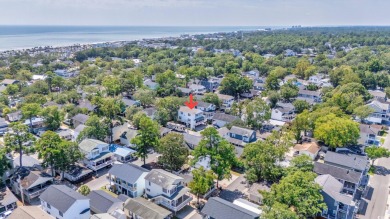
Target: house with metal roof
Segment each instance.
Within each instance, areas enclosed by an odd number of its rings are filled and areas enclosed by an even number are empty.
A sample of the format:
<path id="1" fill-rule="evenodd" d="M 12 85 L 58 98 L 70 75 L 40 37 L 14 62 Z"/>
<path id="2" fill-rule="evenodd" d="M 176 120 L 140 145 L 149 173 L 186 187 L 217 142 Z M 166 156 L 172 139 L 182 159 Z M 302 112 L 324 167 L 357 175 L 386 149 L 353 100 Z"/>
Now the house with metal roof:
<path id="1" fill-rule="evenodd" d="M 169 209 L 174 212 L 180 211 L 184 207 L 192 200 L 192 196 L 189 193 L 189 188 L 185 187 L 183 178 L 167 171 L 159 169 L 152 169 L 145 177 L 145 192 L 148 198 L 152 200 L 155 203 L 163 206 Z"/>
<path id="2" fill-rule="evenodd" d="M 133 198 L 142 196 L 145 191 L 145 177 L 149 172 L 148 170 L 133 164 L 127 163 L 129 164 L 114 164 L 112 168 L 108 171 L 108 176 L 110 183 L 110 185 L 113 191 L 118 194 L 123 194 Z"/>
<path id="3" fill-rule="evenodd" d="M 326 175 L 321 175 L 316 177 L 315 182 L 321 186 L 321 193 L 324 199 L 324 202 L 328 207 L 321 212 L 321 216 L 327 218 L 331 218 L 350 219 L 355 218 L 355 215 L 358 209 L 355 202 L 353 201 L 353 197 L 343 192 L 343 184 L 335 178 L 328 174 L 324 174 Z"/>
<path id="4" fill-rule="evenodd" d="M 169 211 L 164 208 L 157 205 L 156 204 L 141 197 L 136 197 L 138 198 L 131 198 L 127 200 L 126 201 L 124 205 L 124 211 L 127 217 L 129 218 L 162 219 L 166 219 L 171 218 L 172 214 L 173 213 Z"/>
<path id="5" fill-rule="evenodd" d="M 109 145 L 106 143 L 99 140 L 93 139 L 84 139 L 79 145 L 80 150 L 85 154 L 84 164 L 89 168 L 95 171 L 99 170 L 112 164 L 113 162 L 113 155 L 109 150 Z"/>
<path id="6" fill-rule="evenodd" d="M 261 216 L 259 214 L 249 210 L 240 206 L 227 201 L 221 198 L 217 197 L 213 197 L 208 200 L 206 204 L 201 211 L 201 213 L 206 217 L 204 218 L 213 219 L 257 219 Z"/>
<path id="7" fill-rule="evenodd" d="M 84 196 L 72 189 L 64 185 L 52 185 L 44 192 L 40 196 L 41 205 L 42 209 L 52 216 L 56 218 L 67 218 L 90 219 L 90 199 Z"/>
<path id="8" fill-rule="evenodd" d="M 108 213 L 110 214 L 114 212 L 123 208 L 123 201 L 119 199 L 114 197 L 106 192 L 102 190 L 95 190 L 90 192 L 87 196 L 90 200 L 90 210 L 95 214 Z"/>

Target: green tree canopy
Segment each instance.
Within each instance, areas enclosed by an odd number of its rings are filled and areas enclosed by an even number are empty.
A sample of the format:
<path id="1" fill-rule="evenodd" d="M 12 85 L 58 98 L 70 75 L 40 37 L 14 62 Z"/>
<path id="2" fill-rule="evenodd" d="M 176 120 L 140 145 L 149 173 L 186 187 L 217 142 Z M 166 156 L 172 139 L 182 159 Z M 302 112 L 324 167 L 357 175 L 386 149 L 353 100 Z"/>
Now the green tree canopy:
<path id="1" fill-rule="evenodd" d="M 158 152 L 161 153 L 161 157 L 159 159 L 159 163 L 161 163 L 167 170 L 171 171 L 175 171 L 180 170 L 180 168 L 184 165 L 187 160 L 187 159 L 189 152 L 187 147 L 185 144 L 184 138 L 182 134 L 174 133 L 172 132 L 167 134 L 167 135 L 160 139 L 160 143 L 158 148 L 157 149 Z"/>

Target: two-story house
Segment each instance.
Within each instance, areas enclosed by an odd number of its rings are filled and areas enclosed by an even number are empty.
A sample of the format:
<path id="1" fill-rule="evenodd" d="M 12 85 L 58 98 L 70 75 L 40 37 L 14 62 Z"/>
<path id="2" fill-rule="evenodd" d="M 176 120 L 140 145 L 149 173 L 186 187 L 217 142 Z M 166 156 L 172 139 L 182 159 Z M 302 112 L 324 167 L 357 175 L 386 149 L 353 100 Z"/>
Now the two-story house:
<path id="1" fill-rule="evenodd" d="M 124 201 L 120 199 L 115 197 L 103 190 L 92 190 L 87 196 L 90 200 L 90 208 L 92 213 L 97 214 L 106 213 L 110 214 L 114 214 L 117 212 L 122 210 L 123 208 Z"/>
<path id="2" fill-rule="evenodd" d="M 119 194 L 123 194 L 133 198 L 143 196 L 145 189 L 145 176 L 150 172 L 143 168 L 133 164 L 114 164 L 112 168 L 109 170 L 108 174 L 110 182 L 110 185 L 113 191 Z"/>
<path id="3" fill-rule="evenodd" d="M 201 110 L 197 109 L 191 109 L 186 106 L 182 106 L 179 108 L 178 115 L 178 121 L 183 123 L 188 127 L 192 129 L 194 129 L 198 126 L 200 125 L 204 125 L 206 121 L 204 114 Z"/>
<path id="4" fill-rule="evenodd" d="M 375 99 L 382 102 L 386 102 L 387 100 L 386 93 L 382 91 L 378 90 L 368 90 L 368 91 L 373 97 Z"/>
<path id="5" fill-rule="evenodd" d="M 223 94 L 217 93 L 218 98 L 222 101 L 222 106 L 221 108 L 227 109 L 231 108 L 234 102 L 234 97 L 229 95 L 225 95 Z"/>
<path id="6" fill-rule="evenodd" d="M 260 74 L 260 73 L 256 68 L 255 70 L 247 71 L 248 72 L 243 72 L 242 75 L 243 76 L 247 77 L 253 80 L 255 80 L 259 78 Z"/>
<path id="7" fill-rule="evenodd" d="M 194 94 L 202 95 L 206 92 L 206 88 L 202 85 L 196 84 L 192 84 L 189 86 L 189 90 L 190 89 L 192 90 Z"/>
<path id="8" fill-rule="evenodd" d="M 335 153 L 337 152 L 328 151 L 325 156 L 324 161 L 324 163 L 344 168 L 349 169 L 362 173 L 361 176 L 362 177 L 360 185 L 365 186 L 368 182 L 368 171 L 370 166 L 368 157 L 350 153 L 344 154 L 346 153 Z"/>
<path id="9" fill-rule="evenodd" d="M 11 185 L 12 185 L 11 189 L 16 195 L 23 196 L 24 201 L 30 203 L 41 195 L 49 186 L 53 184 L 53 177 L 48 174 L 44 172 L 39 171 L 35 169 L 28 169 L 24 167 L 20 167 L 11 177 Z"/>
<path id="10" fill-rule="evenodd" d="M 335 178 L 328 174 L 324 174 L 326 175 L 321 175 L 316 178 L 315 182 L 321 186 L 321 193 L 324 199 L 324 202 L 326 205 L 328 207 L 321 212 L 321 216 L 328 218 L 347 219 L 351 219 L 355 218 L 355 215 L 358 209 L 356 206 L 352 196 L 345 193 L 343 193 L 343 184 Z"/>
<path id="11" fill-rule="evenodd" d="M 109 150 L 109 146 L 107 143 L 94 139 L 84 139 L 79 145 L 80 150 L 85 154 L 84 164 L 89 168 L 95 171 L 99 170 L 112 164 L 113 162 L 113 155 Z"/>
<path id="12" fill-rule="evenodd" d="M 232 127 L 229 131 L 227 136 L 224 137 L 232 144 L 240 147 L 244 147 L 246 144 L 254 142 L 257 140 L 256 136 L 256 132 L 253 130 L 239 127 L 235 126 L 232 126 Z"/>
<path id="13" fill-rule="evenodd" d="M 208 103 L 201 101 L 197 101 L 198 103 L 196 107 L 194 108 L 199 109 L 204 112 L 203 113 L 207 121 L 208 120 L 212 120 L 214 113 L 215 115 L 216 106 L 214 104 Z"/>
<path id="14" fill-rule="evenodd" d="M 372 123 L 379 124 L 385 123 L 385 124 L 389 122 L 389 104 L 385 102 L 381 102 L 377 100 L 374 100 L 367 104 L 368 108 L 369 107 L 374 110 L 373 111 L 366 119 L 368 121 Z"/>
<path id="15" fill-rule="evenodd" d="M 286 103 L 278 102 L 276 106 L 276 107 L 271 110 L 271 119 L 277 120 L 279 121 L 288 122 L 292 121 L 295 117 L 296 116 L 295 111 L 295 107 L 290 103 Z"/>
<path id="16" fill-rule="evenodd" d="M 300 88 L 298 92 L 298 97 L 301 99 L 308 99 L 309 104 L 311 102 L 318 103 L 322 101 L 321 92 L 319 91 L 312 91 L 304 88 Z"/>
<path id="17" fill-rule="evenodd" d="M 370 125 L 365 124 L 361 124 L 359 125 L 360 131 L 360 136 L 358 140 L 358 144 L 366 146 L 370 145 L 374 145 L 379 146 L 380 144 L 380 138 L 378 137 L 379 133 L 382 129 L 382 126 L 380 125 L 374 125 L 376 124 Z"/>
<path id="18" fill-rule="evenodd" d="M 324 163 L 316 162 L 315 161 L 313 171 L 319 175 L 324 175 L 328 174 L 332 176 L 337 179 L 337 180 L 343 184 L 343 192 L 352 195 L 354 195 L 356 191 L 359 187 L 360 184 L 361 186 L 362 177 L 362 173 L 349 169 L 332 165 Z"/>
<path id="19" fill-rule="evenodd" d="M 222 80 L 221 78 L 213 77 L 212 77 L 207 80 L 202 80 L 201 79 L 200 84 L 205 87 L 208 92 L 213 92 L 217 90 L 220 85 L 220 84 Z"/>
<path id="20" fill-rule="evenodd" d="M 184 207 L 192 200 L 192 196 L 189 193 L 189 188 L 184 186 L 184 179 L 181 177 L 160 169 L 153 169 L 145 176 L 146 192 L 147 197 L 155 203 L 163 206 L 174 212 L 180 211 Z"/>
<path id="21" fill-rule="evenodd" d="M 261 77 L 257 78 L 257 79 L 253 81 L 253 89 L 260 91 L 262 91 L 266 89 L 266 84 L 265 86 L 266 78 L 267 77 Z"/>
<path id="22" fill-rule="evenodd" d="M 67 218 L 84 219 L 90 219 L 90 199 L 82 195 L 76 191 L 64 185 L 52 185 L 44 192 L 40 196 L 41 205 L 42 209 L 52 216 L 58 219 L 62 218 L 67 219 Z"/>

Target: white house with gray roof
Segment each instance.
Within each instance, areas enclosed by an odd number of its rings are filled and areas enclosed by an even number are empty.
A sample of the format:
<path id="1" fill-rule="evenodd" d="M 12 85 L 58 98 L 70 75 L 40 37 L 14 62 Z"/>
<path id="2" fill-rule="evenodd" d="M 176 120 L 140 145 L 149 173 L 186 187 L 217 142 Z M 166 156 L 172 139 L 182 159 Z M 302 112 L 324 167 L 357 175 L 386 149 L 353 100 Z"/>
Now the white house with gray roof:
<path id="1" fill-rule="evenodd" d="M 118 194 L 123 194 L 133 198 L 143 196 L 145 189 L 145 176 L 150 172 L 143 168 L 133 164 L 114 164 L 112 168 L 109 170 L 108 174 L 111 188 Z"/>
<path id="2" fill-rule="evenodd" d="M 96 171 L 112 164 L 113 162 L 113 155 L 109 150 L 109 144 L 106 143 L 99 140 L 93 139 L 84 139 L 79 145 L 80 150 L 85 154 L 84 164 L 89 168 L 95 171 Z"/>
<path id="3" fill-rule="evenodd" d="M 259 214 L 242 207 L 237 205 L 218 197 L 213 197 L 208 200 L 208 201 L 204 207 L 201 212 L 205 219 L 257 219 L 261 216 Z"/>
<path id="4" fill-rule="evenodd" d="M 192 109 L 186 106 L 180 106 L 179 110 L 178 111 L 178 121 L 183 123 L 189 128 L 194 129 L 199 126 L 205 124 L 205 117 L 203 111 L 194 108 Z"/>
<path id="5" fill-rule="evenodd" d="M 189 193 L 189 188 L 185 187 L 183 178 L 174 174 L 168 172 L 164 170 L 158 169 L 152 169 L 145 177 L 146 190 L 145 192 L 148 198 L 152 200 L 156 204 L 162 205 L 167 208 L 174 212 L 176 212 L 180 210 L 188 204 L 192 199 L 192 197 Z"/>
<path id="6" fill-rule="evenodd" d="M 373 113 L 372 113 L 365 119 L 369 122 L 377 124 L 388 123 L 389 121 L 389 112 L 390 112 L 389 108 L 389 104 L 385 102 L 383 103 L 377 100 L 373 100 L 373 101 L 366 105 L 369 107 L 372 109 L 373 109 Z"/>
<path id="7" fill-rule="evenodd" d="M 41 194 L 40 198 L 41 204 L 42 209 L 52 216 L 56 218 L 62 218 L 66 219 L 70 218 L 79 219 L 90 219 L 90 199 L 84 196 L 70 188 L 64 185 L 51 185 L 45 192 Z"/>

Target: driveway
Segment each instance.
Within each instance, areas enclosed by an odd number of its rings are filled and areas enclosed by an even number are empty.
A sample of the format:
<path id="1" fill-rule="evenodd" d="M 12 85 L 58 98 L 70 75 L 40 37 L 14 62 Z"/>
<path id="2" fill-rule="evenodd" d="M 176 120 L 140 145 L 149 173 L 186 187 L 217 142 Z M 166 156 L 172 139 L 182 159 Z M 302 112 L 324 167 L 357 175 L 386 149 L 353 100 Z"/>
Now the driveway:
<path id="1" fill-rule="evenodd" d="M 389 191 L 390 177 L 388 168 L 390 167 L 390 158 L 383 158 L 377 160 L 376 165 L 378 170 L 375 174 L 371 176 L 369 183 L 369 189 L 368 193 L 369 193 L 366 197 L 361 200 L 362 204 L 360 205 L 362 209 L 362 215 L 358 218 L 369 219 L 384 219 L 386 208 Z M 387 147 L 385 148 L 390 149 L 390 134 L 388 134 L 382 147 Z"/>

